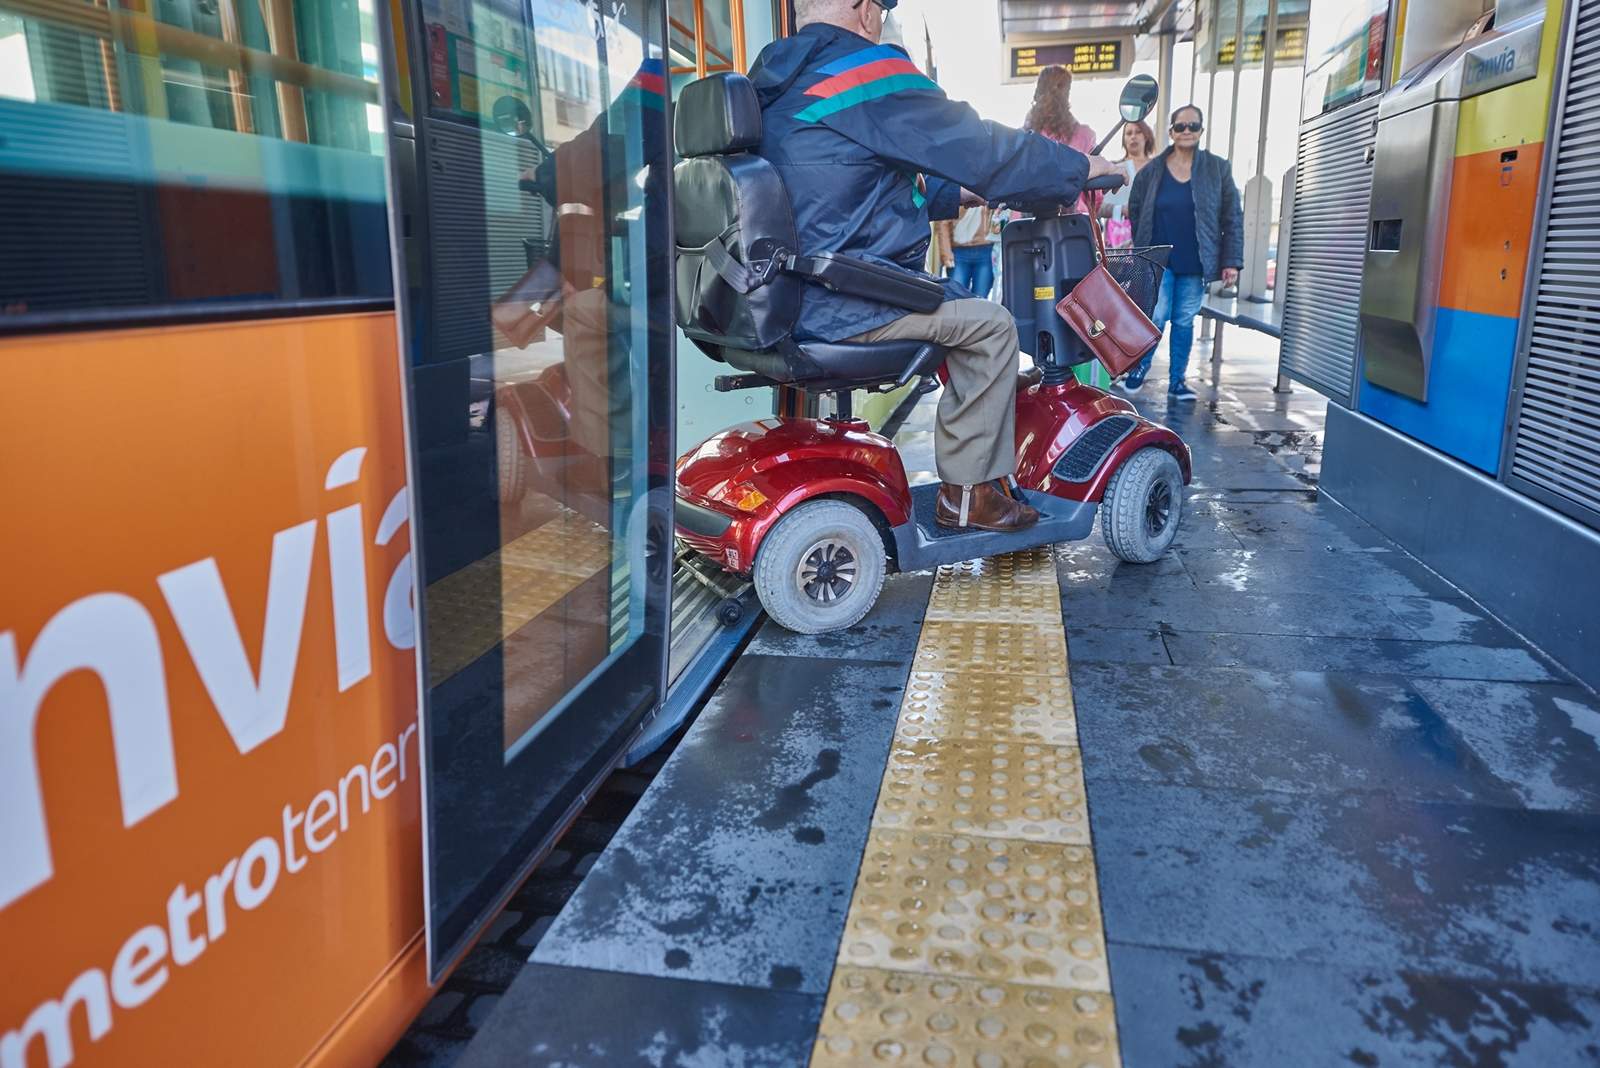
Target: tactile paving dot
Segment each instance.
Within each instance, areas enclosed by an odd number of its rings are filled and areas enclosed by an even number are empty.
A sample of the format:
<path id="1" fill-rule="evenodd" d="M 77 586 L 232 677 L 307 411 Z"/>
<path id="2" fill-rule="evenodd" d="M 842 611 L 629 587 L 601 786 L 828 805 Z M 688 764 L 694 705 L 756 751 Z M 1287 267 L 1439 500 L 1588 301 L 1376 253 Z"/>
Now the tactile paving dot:
<path id="1" fill-rule="evenodd" d="M 912 1065 L 1001 1068 L 1112 1068 L 1120 1063 L 1112 1000 L 1107 994 L 918 975 L 866 968 L 841 967 L 835 975 L 825 1007 L 811 1063 L 815 1065 L 861 1065 L 882 1061 Z"/>
<path id="2" fill-rule="evenodd" d="M 1036 675 L 1063 677 L 1067 675 L 1067 651 L 1064 628 L 1059 620 L 1047 623 L 1013 623 L 990 621 L 962 621 L 929 619 L 925 622 L 914 665 L 919 670 Z"/>
<path id="3" fill-rule="evenodd" d="M 1047 583 L 1007 576 L 980 580 L 958 573 L 948 574 L 942 569 L 936 578 L 928 610 L 928 619 L 951 619 L 1021 621 L 1061 624 L 1061 608 L 1059 594 L 1053 581 Z"/>
<path id="4" fill-rule="evenodd" d="M 936 574 L 936 580 L 947 584 L 972 583 L 985 580 L 1007 582 L 1044 584 L 1054 588 L 1057 582 L 1054 560 L 1048 548 L 1034 550 L 940 566 Z"/>
<path id="5" fill-rule="evenodd" d="M 1077 736 L 1071 688 L 1066 678 L 1024 675 L 967 674 L 918 670 L 912 674 L 904 697 L 896 737 L 902 739 L 996 740 L 1010 736 L 1046 744 L 1077 745 Z"/>
<path id="6" fill-rule="evenodd" d="M 1076 747 L 1043 745 L 1019 740 L 975 742 L 937 741 L 897 741 L 890 755 L 873 822 L 878 826 L 901 830 L 964 834 L 1089 845 L 1089 832 L 1079 751 Z"/>
<path id="7" fill-rule="evenodd" d="M 1087 847 L 972 836 L 906 832 L 875 828 L 871 831 L 841 945 L 839 964 L 1061 988 L 1108 992 L 1109 983 L 1092 856 Z"/>

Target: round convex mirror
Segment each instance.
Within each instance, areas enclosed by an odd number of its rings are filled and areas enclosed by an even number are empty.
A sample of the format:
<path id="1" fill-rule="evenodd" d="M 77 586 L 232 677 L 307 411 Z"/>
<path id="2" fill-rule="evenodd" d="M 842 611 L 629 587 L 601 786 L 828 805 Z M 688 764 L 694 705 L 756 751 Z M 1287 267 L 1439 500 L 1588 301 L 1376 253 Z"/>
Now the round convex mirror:
<path id="1" fill-rule="evenodd" d="M 527 105 L 516 97 L 508 95 L 499 98 L 494 104 L 492 113 L 494 124 L 500 132 L 510 135 L 525 135 L 530 132 L 532 125 L 532 114 Z"/>
<path id="2" fill-rule="evenodd" d="M 1156 106 L 1159 96 L 1159 87 L 1157 81 L 1149 75 L 1139 75 L 1132 78 L 1125 84 L 1119 99 L 1119 108 L 1122 119 L 1129 123 L 1142 121 Z"/>

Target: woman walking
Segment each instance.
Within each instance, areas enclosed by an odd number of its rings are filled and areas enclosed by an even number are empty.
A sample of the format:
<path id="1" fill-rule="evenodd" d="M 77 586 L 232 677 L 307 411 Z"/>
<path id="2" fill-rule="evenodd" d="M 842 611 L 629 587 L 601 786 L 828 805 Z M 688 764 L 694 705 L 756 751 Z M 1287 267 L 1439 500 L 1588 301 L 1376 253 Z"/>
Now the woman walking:
<path id="1" fill-rule="evenodd" d="M 1101 201 L 1100 216 L 1105 223 L 1105 237 L 1109 247 L 1126 247 L 1132 244 L 1132 228 L 1127 209 L 1134 179 L 1150 160 L 1155 151 L 1156 142 L 1153 130 L 1143 121 L 1125 125 L 1122 134 L 1123 157 L 1117 164 L 1126 175 L 1126 183 L 1118 190 L 1105 194 Z"/>
<path id="2" fill-rule="evenodd" d="M 992 211 L 985 205 L 962 207 L 957 220 L 945 220 L 938 223 L 941 234 L 944 265 L 953 279 L 979 298 L 988 298 L 994 283 L 993 259 L 990 232 L 992 225 Z"/>
<path id="3" fill-rule="evenodd" d="M 1092 128 L 1074 118 L 1070 104 L 1070 91 L 1073 78 L 1071 70 L 1064 66 L 1056 65 L 1044 68 L 1038 76 L 1032 103 L 1024 123 L 1024 129 L 1037 133 L 1088 155 L 1092 153 L 1098 140 Z M 1081 212 L 1087 210 L 1084 199 L 1080 197 L 1075 208 Z"/>
<path id="4" fill-rule="evenodd" d="M 1229 162 L 1198 147 L 1204 121 L 1201 109 L 1190 104 L 1175 111 L 1171 119 L 1172 144 L 1136 175 L 1130 192 L 1129 209 L 1135 245 L 1172 245 L 1153 320 L 1159 330 L 1171 324 L 1170 343 L 1169 398 L 1178 401 L 1192 401 L 1197 397 L 1184 381 L 1193 340 L 1194 321 L 1204 297 L 1205 284 L 1219 278 L 1228 284 L 1236 283 L 1242 263 L 1242 208 Z M 1149 371 L 1154 350 L 1123 380 L 1126 391 L 1138 391 Z"/>

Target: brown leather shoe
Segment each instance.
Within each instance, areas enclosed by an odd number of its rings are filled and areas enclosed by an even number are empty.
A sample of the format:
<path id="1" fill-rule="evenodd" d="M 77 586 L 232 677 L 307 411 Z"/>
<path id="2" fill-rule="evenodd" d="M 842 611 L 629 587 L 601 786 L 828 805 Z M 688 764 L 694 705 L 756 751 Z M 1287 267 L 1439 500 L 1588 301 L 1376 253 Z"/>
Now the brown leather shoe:
<path id="1" fill-rule="evenodd" d="M 1017 499 L 1013 498 L 1003 482 L 996 480 L 969 487 L 946 483 L 942 484 L 936 501 L 935 520 L 942 527 L 961 530 L 973 529 L 1000 532 L 1016 532 L 1032 525 L 1040 519 L 1037 510 Z M 962 508 L 964 494 L 968 494 L 965 518 L 963 523 Z"/>

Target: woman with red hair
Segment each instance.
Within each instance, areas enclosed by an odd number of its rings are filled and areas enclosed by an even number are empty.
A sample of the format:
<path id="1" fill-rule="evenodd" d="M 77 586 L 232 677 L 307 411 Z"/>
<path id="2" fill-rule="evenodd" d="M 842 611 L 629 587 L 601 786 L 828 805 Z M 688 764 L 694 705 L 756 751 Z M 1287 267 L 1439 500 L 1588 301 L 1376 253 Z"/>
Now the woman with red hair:
<path id="1" fill-rule="evenodd" d="M 1097 141 L 1096 133 L 1087 125 L 1078 121 L 1073 114 L 1070 105 L 1070 93 L 1073 76 L 1066 66 L 1055 65 L 1043 69 L 1038 76 L 1032 103 L 1024 124 L 1024 129 L 1037 133 L 1085 154 L 1091 154 Z M 1088 210 L 1081 196 L 1076 206 L 1079 211 Z"/>

